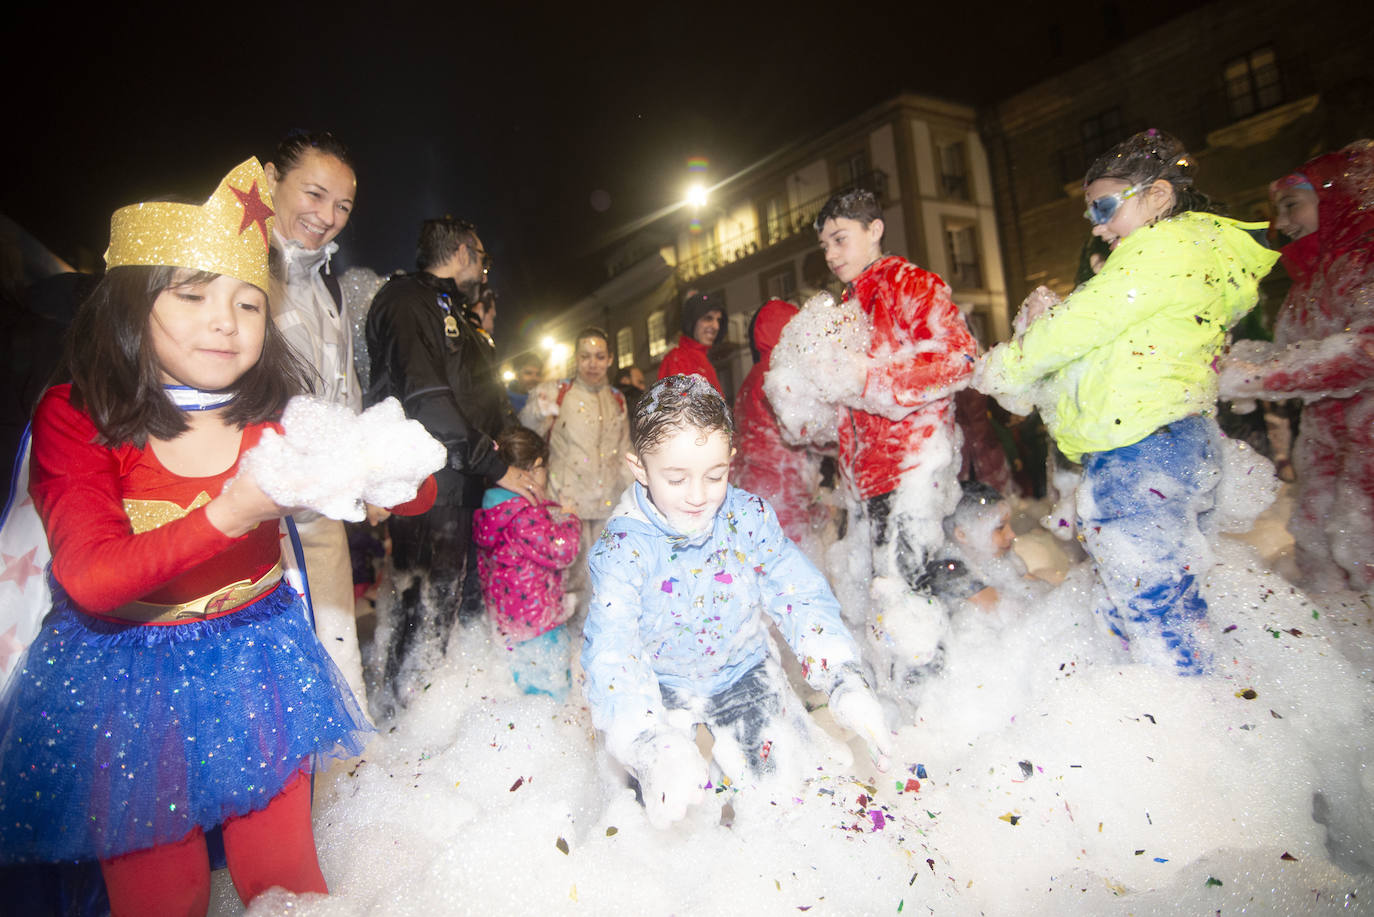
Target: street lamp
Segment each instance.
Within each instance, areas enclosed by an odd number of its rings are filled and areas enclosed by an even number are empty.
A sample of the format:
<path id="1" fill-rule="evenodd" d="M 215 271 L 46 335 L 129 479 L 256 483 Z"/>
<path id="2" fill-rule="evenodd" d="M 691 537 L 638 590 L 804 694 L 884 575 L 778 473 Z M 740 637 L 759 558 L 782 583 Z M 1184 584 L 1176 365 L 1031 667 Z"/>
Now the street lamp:
<path id="1" fill-rule="evenodd" d="M 688 205 L 694 208 L 698 208 L 702 207 L 707 203 L 708 193 L 705 187 L 699 184 L 691 186 L 687 193 L 687 201 Z"/>
<path id="2" fill-rule="evenodd" d="M 541 339 L 541 346 L 545 349 L 551 351 L 554 349 L 556 343 L 554 337 L 546 335 Z"/>

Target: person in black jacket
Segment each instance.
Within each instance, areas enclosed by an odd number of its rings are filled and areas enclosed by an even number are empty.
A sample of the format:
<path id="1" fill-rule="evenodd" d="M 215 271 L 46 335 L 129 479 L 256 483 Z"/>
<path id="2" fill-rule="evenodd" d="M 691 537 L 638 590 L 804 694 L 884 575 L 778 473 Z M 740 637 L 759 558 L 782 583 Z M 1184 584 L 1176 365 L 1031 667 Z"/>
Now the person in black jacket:
<path id="1" fill-rule="evenodd" d="M 392 396 L 400 401 L 407 416 L 418 421 L 449 450 L 449 464 L 435 475 L 439 491 L 434 507 L 424 515 L 390 519 L 392 554 L 388 581 L 379 596 L 373 667 L 380 679 L 372 704 L 375 715 L 387 717 L 424 686 L 430 670 L 440 661 L 459 611 L 469 558 L 473 514 L 489 484 L 506 488 L 536 503 L 544 499 L 542 489 L 530 472 L 510 466 L 495 447 L 500 431 L 518 424 L 491 363 L 490 348 L 464 316 L 465 303 L 475 298 L 490 262 L 473 224 L 447 217 L 424 221 L 417 251 L 418 274 L 391 277 L 374 298 L 366 328 L 372 378 L 364 400 L 368 407 Z"/>

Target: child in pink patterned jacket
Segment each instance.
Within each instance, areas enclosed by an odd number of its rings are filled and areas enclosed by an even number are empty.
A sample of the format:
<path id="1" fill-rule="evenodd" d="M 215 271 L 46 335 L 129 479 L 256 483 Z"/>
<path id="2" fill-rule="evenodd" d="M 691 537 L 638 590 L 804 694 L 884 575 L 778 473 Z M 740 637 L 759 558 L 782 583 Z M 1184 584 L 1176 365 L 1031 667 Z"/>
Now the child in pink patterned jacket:
<path id="1" fill-rule="evenodd" d="M 490 487 L 484 495 L 482 508 L 475 512 L 473 537 L 478 549 L 478 566 L 488 614 L 504 641 L 515 682 L 527 693 L 543 693 L 563 701 L 570 687 L 570 641 L 563 624 L 575 607 L 563 600 L 563 572 L 578 556 L 580 520 L 550 500 L 535 506 L 520 495 L 500 487 Z M 545 484 L 548 447 L 542 438 L 525 428 L 513 428 L 500 435 L 497 447 L 510 466 L 529 471 Z"/>

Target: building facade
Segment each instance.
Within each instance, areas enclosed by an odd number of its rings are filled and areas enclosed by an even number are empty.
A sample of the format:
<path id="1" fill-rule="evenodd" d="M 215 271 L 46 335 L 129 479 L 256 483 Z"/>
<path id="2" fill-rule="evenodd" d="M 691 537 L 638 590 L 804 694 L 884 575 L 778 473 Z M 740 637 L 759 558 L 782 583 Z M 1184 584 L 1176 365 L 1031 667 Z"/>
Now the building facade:
<path id="1" fill-rule="evenodd" d="M 826 200 L 838 191 L 859 187 L 874 191 L 884 208 L 884 251 L 902 255 L 947 279 L 974 332 L 984 341 L 1006 334 L 1008 319 L 1005 274 L 998 242 L 992 179 L 974 108 L 920 96 L 902 94 L 819 136 L 784 148 L 710 188 L 705 204 L 683 207 L 632 237 L 608 258 L 608 282 L 543 325 L 554 341 L 570 343 L 578 329 L 589 324 L 603 326 L 611 336 L 619 366 L 637 364 L 652 378 L 665 352 L 676 344 L 680 332 L 680 303 L 693 291 L 713 292 L 726 303 L 727 329 L 712 354 L 723 386 L 733 394 L 752 365 L 746 332 L 753 313 L 769 298 L 784 298 L 800 304 L 812 293 L 823 288 L 840 291 L 819 250 L 813 221 Z M 571 369 L 557 365 L 547 368 L 551 376 Z"/>
<path id="2" fill-rule="evenodd" d="M 1095 157 L 1134 132 L 1153 126 L 1177 134 L 1197 160 L 1198 187 L 1237 219 L 1268 220 L 1268 184 L 1316 155 L 1374 133 L 1374 65 L 1367 39 L 1374 34 L 1374 4 L 1339 4 L 1317 16 L 1295 0 L 1217 0 L 1125 41 L 1099 35 L 1102 54 L 981 109 L 903 93 L 818 136 L 788 146 L 710 188 L 704 205 L 683 207 L 638 232 L 608 256 L 606 284 L 545 323 L 545 329 L 564 346 L 550 374 L 571 373 L 571 336 L 588 323 L 607 329 L 621 367 L 636 363 L 651 377 L 680 332 L 680 302 L 693 290 L 721 295 L 728 311 L 727 331 L 713 354 L 724 387 L 733 392 L 752 364 L 747 339 L 748 319 L 772 296 L 803 302 L 814 290 L 839 287 L 825 266 L 811 223 L 830 194 L 861 186 L 876 192 L 884 205 L 885 251 L 902 255 L 944 277 L 983 347 L 1007 338 L 1017 302 L 1040 283 L 1067 294 L 1086 269 L 1090 228 L 1083 218 L 1082 176 Z M 1278 271 L 1266 306 L 1272 312 L 1282 299 L 1283 278 Z"/>
<path id="3" fill-rule="evenodd" d="M 1342 146 L 1369 131 L 1371 59 L 1367 45 L 1374 32 L 1374 6 L 1352 3 L 1314 15 L 1310 7 L 1291 0 L 1224 0 L 1200 7 L 985 109 L 980 126 L 990 161 L 1010 298 L 1015 303 L 1041 283 L 1062 294 L 1072 289 L 1083 262 L 1090 227 L 1083 218 L 1082 176 L 1095 157 L 1136 131 L 1155 126 L 1178 136 L 1197 160 L 1197 186 L 1237 219 L 1268 220 L 1267 185 L 1317 154 Z"/>

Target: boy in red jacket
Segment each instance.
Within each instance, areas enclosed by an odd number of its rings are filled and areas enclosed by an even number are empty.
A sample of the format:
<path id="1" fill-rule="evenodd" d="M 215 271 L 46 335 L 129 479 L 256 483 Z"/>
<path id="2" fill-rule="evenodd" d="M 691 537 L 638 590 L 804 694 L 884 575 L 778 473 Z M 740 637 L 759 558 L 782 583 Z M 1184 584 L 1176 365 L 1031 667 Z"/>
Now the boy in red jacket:
<path id="1" fill-rule="evenodd" d="M 844 302 L 854 302 L 873 325 L 865 383 L 860 397 L 839 405 L 839 468 L 872 546 L 871 608 L 867 621 L 878 645 L 887 649 L 889 677 L 904 681 L 937 661 L 940 643 L 947 626 L 947 614 L 936 600 L 914 594 L 927 560 L 943 539 L 942 519 L 956 507 L 961 492 L 956 479 L 961 438 L 954 419 L 954 393 L 967 385 L 978 348 L 943 279 L 898 256 L 883 256 L 881 245 L 884 231 L 881 206 L 870 191 L 854 190 L 831 197 L 814 222 L 828 267 L 846 286 Z"/>

